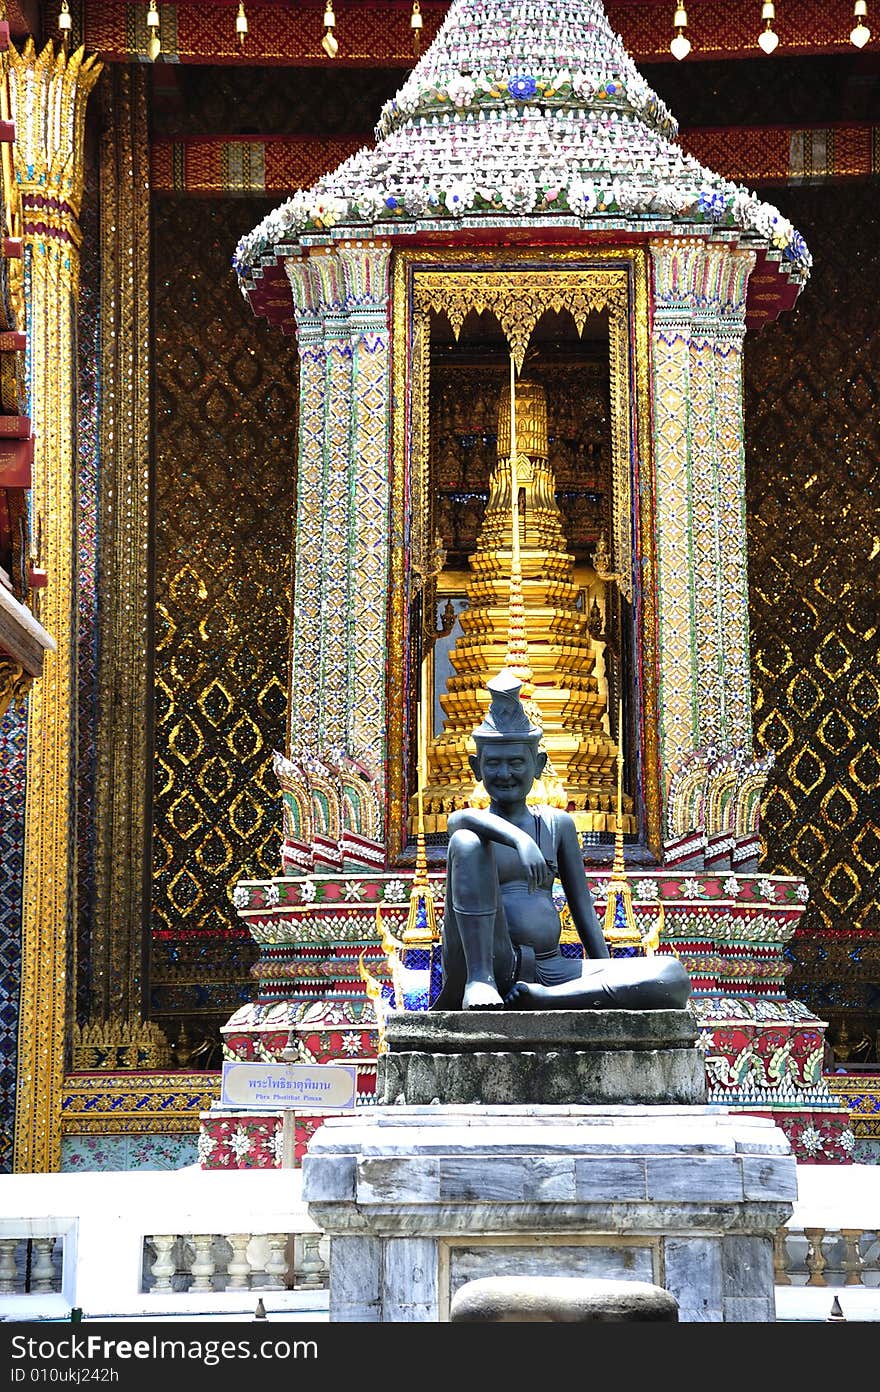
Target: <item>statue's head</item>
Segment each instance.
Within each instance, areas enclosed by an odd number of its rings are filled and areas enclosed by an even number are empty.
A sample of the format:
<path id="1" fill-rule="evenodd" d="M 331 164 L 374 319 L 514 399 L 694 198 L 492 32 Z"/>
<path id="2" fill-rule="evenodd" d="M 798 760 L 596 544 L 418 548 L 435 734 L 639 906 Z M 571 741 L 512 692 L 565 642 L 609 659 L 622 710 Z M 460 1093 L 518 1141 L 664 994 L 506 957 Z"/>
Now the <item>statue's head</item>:
<path id="1" fill-rule="evenodd" d="M 509 669 L 505 669 L 486 683 L 492 700 L 483 723 L 473 732 L 477 753 L 469 758 L 474 775 L 483 782 L 486 791 L 493 800 L 510 801 L 526 796 L 536 778 L 541 777 L 548 755 L 538 747 L 543 733 L 540 727 L 533 724 L 522 704 L 521 695 L 522 681 Z"/>

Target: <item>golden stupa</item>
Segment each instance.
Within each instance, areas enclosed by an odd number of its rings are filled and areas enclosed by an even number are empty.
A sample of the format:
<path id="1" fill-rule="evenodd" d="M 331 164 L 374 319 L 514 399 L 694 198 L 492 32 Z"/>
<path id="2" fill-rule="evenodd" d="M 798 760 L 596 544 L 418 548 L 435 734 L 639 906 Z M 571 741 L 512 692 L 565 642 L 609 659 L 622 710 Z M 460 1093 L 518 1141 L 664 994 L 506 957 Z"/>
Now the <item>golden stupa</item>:
<path id="1" fill-rule="evenodd" d="M 574 576 L 575 558 L 568 550 L 555 495 L 555 479 L 549 464 L 546 394 L 540 383 L 517 381 L 515 391 L 514 433 L 516 458 L 511 469 L 510 386 L 503 388 L 499 410 L 498 461 L 492 475 L 486 512 L 470 567 L 466 608 L 460 617 L 462 631 L 449 657 L 454 671 L 440 700 L 446 717 L 443 731 L 427 747 L 427 783 L 423 791 L 425 830 L 444 831 L 449 812 L 479 801 L 467 755 L 474 752 L 472 730 L 480 724 L 490 701 L 486 681 L 504 667 L 513 667 L 522 678 L 544 735 L 542 745 L 550 757 L 542 784 L 535 787 L 540 800 L 558 802 L 576 812 L 580 830 L 615 831 L 617 745 L 602 725 L 607 706 L 594 673 L 596 656 Z M 636 831 L 631 797 L 624 801 L 623 831 Z"/>

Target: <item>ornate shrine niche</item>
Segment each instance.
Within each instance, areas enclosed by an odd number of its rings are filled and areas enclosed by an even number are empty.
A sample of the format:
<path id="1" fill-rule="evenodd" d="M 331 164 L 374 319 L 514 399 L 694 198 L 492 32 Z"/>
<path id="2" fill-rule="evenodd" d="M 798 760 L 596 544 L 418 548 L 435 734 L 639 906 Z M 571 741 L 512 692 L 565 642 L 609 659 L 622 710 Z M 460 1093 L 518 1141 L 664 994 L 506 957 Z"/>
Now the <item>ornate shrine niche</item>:
<path id="1" fill-rule="evenodd" d="M 527 332 L 480 304 L 461 313 L 443 308 L 442 275 L 434 275 L 420 305 L 432 305 L 417 323 L 412 382 L 412 436 L 417 458 L 413 472 L 413 538 L 408 697 L 408 800 L 416 792 L 416 714 L 421 658 L 428 654 L 430 708 L 428 743 L 443 732 L 447 719 L 440 699 L 454 670 L 449 657 L 462 630 L 459 617 L 468 606 L 466 592 L 490 494 L 490 479 L 498 459 L 499 408 L 503 391 L 509 397 L 510 345 L 523 366 L 519 380 L 543 387 L 547 408 L 547 465 L 551 471 L 564 551 L 575 559 L 570 581 L 576 588 L 576 607 L 593 641 L 594 674 L 601 700 L 601 730 L 617 741 L 619 697 L 624 697 L 625 805 L 633 810 L 627 840 L 645 843 L 647 820 L 640 802 L 642 757 L 637 736 L 642 724 L 633 593 L 631 439 L 637 427 L 631 374 L 629 308 L 631 290 L 623 266 L 609 273 L 592 269 L 567 282 L 572 309 L 565 306 L 565 293 L 540 301 L 544 285 L 537 285 Z M 613 815 L 583 833 L 586 851 L 598 860 L 608 859 L 613 845 Z M 446 842 L 441 828 L 428 821 L 429 841 Z M 524 543 L 525 523 L 521 514 L 520 539 Z"/>
<path id="2" fill-rule="evenodd" d="M 469 314 L 457 341 L 445 314 L 431 316 L 430 460 L 434 532 L 443 569 L 424 591 L 427 644 L 431 649 L 433 709 L 428 738 L 438 736 L 446 720 L 440 700 L 452 671 L 448 655 L 462 629 L 457 615 L 465 608 L 470 556 L 476 551 L 498 453 L 498 417 L 502 393 L 509 379 L 509 350 L 498 321 L 489 313 Z M 522 380 L 541 384 L 547 399 L 549 465 L 556 482 L 555 496 L 568 549 L 574 557 L 580 609 L 590 619 L 592 635 L 602 651 L 598 681 L 606 703 L 616 710 L 619 687 L 617 654 L 622 651 L 621 610 L 615 586 L 599 579 L 592 560 L 601 537 L 607 542 L 611 529 L 611 447 L 607 323 L 603 315 L 592 316 L 581 337 L 569 315 L 547 311 L 533 333 L 523 367 Z"/>
<path id="3" fill-rule="evenodd" d="M 489 490 L 489 476 L 497 461 L 499 401 L 508 379 L 508 348 L 499 324 L 492 315 L 470 313 L 456 342 L 446 315 L 432 315 L 430 459 L 435 496 L 435 523 L 446 554 L 445 571 L 462 571 L 475 548 Z M 556 496 L 568 545 L 579 567 L 589 566 L 601 533 L 609 534 L 611 522 L 611 449 L 607 325 L 603 315 L 592 316 L 580 337 L 569 315 L 547 311 L 532 334 L 523 369 L 523 379 L 541 383 L 547 395 L 550 466 L 556 478 Z"/>

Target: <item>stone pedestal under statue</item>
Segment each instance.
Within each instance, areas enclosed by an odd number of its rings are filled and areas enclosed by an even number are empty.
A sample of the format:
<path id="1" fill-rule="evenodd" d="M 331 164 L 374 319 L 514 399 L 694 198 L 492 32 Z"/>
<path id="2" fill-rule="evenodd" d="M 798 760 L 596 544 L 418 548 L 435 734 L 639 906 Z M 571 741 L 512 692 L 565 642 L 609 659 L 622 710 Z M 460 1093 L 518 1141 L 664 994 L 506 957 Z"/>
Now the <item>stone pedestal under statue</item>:
<path id="1" fill-rule="evenodd" d="M 385 1021 L 386 1052 L 378 1060 L 377 1099 L 380 1103 L 430 1104 L 440 1098 L 446 1103 L 617 1104 L 621 1103 L 698 1104 L 707 1102 L 704 1058 L 695 1046 L 699 1031 L 689 1010 L 610 1010 L 390 1012 Z"/>
<path id="2" fill-rule="evenodd" d="M 465 1282 L 498 1275 L 591 1277 L 653 1283 L 669 1290 L 678 1302 L 681 1321 L 772 1321 L 775 1317 L 772 1251 L 774 1233 L 790 1217 L 796 1192 L 795 1161 L 784 1135 L 771 1121 L 701 1106 L 433 1106 L 380 1106 L 368 1113 L 329 1119 L 312 1140 L 304 1162 L 304 1194 L 311 1216 L 331 1236 L 330 1321 L 387 1322 L 448 1320 L 451 1297 Z"/>

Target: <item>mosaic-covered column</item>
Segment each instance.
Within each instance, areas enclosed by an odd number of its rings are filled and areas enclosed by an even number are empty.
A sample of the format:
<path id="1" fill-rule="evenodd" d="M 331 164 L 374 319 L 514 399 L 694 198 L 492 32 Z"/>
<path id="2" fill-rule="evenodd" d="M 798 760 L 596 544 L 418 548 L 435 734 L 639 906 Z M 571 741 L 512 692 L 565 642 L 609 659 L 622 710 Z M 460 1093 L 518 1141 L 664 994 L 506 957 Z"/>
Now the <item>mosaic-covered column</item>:
<path id="1" fill-rule="evenodd" d="M 318 754 L 319 665 L 316 659 L 320 649 L 321 619 L 321 574 L 319 558 L 324 466 L 324 414 L 325 350 L 319 304 L 319 284 L 308 261 L 287 262 L 286 267 L 293 293 L 300 364 L 300 395 L 293 609 L 290 682 L 291 694 L 288 739 L 288 750 L 304 754 Z"/>
<path id="2" fill-rule="evenodd" d="M 289 757 L 275 761 L 285 800 L 282 860 L 286 872 L 382 867 L 384 863 L 385 611 L 387 593 L 390 390 L 388 307 L 388 247 L 370 244 L 315 250 L 304 259 L 286 263 L 296 309 L 300 362 L 300 423 L 291 676 Z"/>
<path id="3" fill-rule="evenodd" d="M 60 1117 L 67 1000 L 69 932 L 75 898 L 75 867 L 71 837 L 75 704 L 74 544 L 75 536 L 75 319 L 80 237 L 78 219 L 83 187 L 83 143 L 86 103 L 102 66 L 80 50 L 69 56 L 49 45 L 38 56 L 30 40 L 21 54 L 10 54 L 10 82 L 17 139 L 14 148 L 16 176 L 21 189 L 28 324 L 30 402 L 36 440 L 32 493 L 33 512 L 42 541 L 41 558 L 50 580 L 43 597 L 41 620 L 57 642 L 57 652 L 48 656 L 42 681 L 33 688 L 29 701 L 22 929 L 22 973 L 15 1138 L 15 1168 L 26 1172 L 57 1169 L 60 1161 Z"/>
<path id="4" fill-rule="evenodd" d="M 385 813 L 387 602 L 389 578 L 390 368 L 389 282 L 390 246 L 344 247 L 339 254 L 344 269 L 352 361 L 352 400 L 350 450 L 353 467 L 352 502 L 347 550 L 351 567 L 350 633 L 347 648 L 347 749 L 351 763 L 346 781 L 350 806 L 344 825 L 344 856 L 382 868 L 375 848 L 384 843 Z"/>
<path id="5" fill-rule="evenodd" d="M 660 660 L 661 757 L 665 795 L 665 858 L 669 864 L 704 859 L 709 866 L 743 865 L 757 853 L 757 791 L 762 771 L 754 761 L 752 745 L 743 447 L 742 358 L 747 285 L 755 254 L 726 245 L 684 238 L 651 243 L 654 298 L 652 344 Z"/>
<path id="6" fill-rule="evenodd" d="M 652 325 L 653 429 L 655 464 L 655 513 L 660 661 L 660 755 L 665 803 L 667 807 L 671 772 L 683 766 L 698 745 L 699 731 L 694 593 L 691 572 L 692 503 L 690 494 L 691 428 L 691 339 L 695 309 L 697 277 L 704 257 L 700 242 L 680 240 L 652 244 L 651 259 L 655 300 Z"/>
<path id="7" fill-rule="evenodd" d="M 748 282 L 756 260 L 754 251 L 726 250 L 720 270 L 719 308 L 713 356 L 717 427 L 718 495 L 721 537 L 719 564 L 724 603 L 722 624 L 724 703 L 726 742 L 733 748 L 751 755 L 753 734 L 749 639 L 743 388 L 743 350 Z"/>
<path id="8" fill-rule="evenodd" d="M 118 1024 L 139 1022 L 143 1006 L 143 954 L 145 883 L 147 873 L 146 782 L 151 758 L 148 735 L 150 692 L 149 639 L 152 597 L 149 571 L 150 487 L 150 430 L 149 157 L 145 71 L 137 66 L 114 65 L 103 86 L 105 123 L 100 154 L 101 350 L 99 569 L 98 715 L 95 734 L 95 904 L 90 946 L 89 1020 Z"/>

